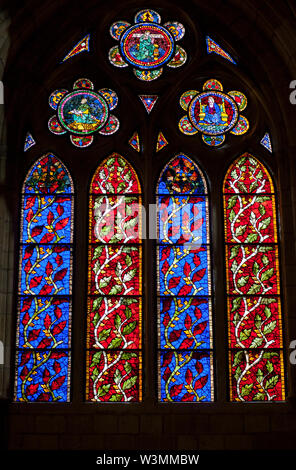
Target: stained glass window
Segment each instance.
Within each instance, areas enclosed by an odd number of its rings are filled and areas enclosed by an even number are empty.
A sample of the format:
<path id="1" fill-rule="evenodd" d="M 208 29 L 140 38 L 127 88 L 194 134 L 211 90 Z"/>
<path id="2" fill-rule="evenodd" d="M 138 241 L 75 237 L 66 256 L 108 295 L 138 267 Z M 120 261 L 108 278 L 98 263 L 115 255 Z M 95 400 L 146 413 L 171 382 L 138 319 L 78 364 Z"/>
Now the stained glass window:
<path id="1" fill-rule="evenodd" d="M 277 230 L 277 221 L 275 195 L 273 182 L 266 168 L 255 158 L 246 152 L 230 166 L 224 181 L 224 203 L 228 313 L 230 400 L 235 401 L 281 401 L 285 399 L 282 323 L 280 291 L 279 252 Z"/>
<path id="2" fill-rule="evenodd" d="M 87 401 L 106 402 L 135 402 L 142 400 L 142 364 L 141 341 L 142 303 L 142 258 L 141 235 L 141 187 L 134 169 L 124 158 L 117 154 L 112 154 L 97 169 L 91 183 L 89 210 L 89 256 L 88 287 L 87 346 L 87 376 L 86 397 Z"/>
<path id="3" fill-rule="evenodd" d="M 164 169 L 159 180 L 157 190 L 158 220 L 158 337 L 159 355 L 158 359 L 159 393 L 159 400 L 165 402 L 189 402 L 212 401 L 214 397 L 213 375 L 212 315 L 209 229 L 209 216 L 207 186 L 204 176 L 196 164 L 185 155 L 181 154 L 171 160 Z"/>
<path id="4" fill-rule="evenodd" d="M 70 355 L 71 309 L 72 257 L 73 218 L 73 186 L 71 178 L 65 166 L 53 154 L 47 154 L 38 160 L 29 171 L 23 187 L 22 200 L 18 297 L 18 310 L 16 344 L 16 366 L 15 401 L 63 402 L 70 400 Z"/>

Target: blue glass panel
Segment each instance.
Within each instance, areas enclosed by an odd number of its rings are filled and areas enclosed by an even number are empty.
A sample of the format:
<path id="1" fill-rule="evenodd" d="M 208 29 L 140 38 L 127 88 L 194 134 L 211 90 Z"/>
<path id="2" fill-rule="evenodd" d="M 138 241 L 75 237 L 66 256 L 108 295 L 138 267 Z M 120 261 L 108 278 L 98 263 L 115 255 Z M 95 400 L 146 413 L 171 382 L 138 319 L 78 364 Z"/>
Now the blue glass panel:
<path id="1" fill-rule="evenodd" d="M 19 336 L 17 339 L 19 348 L 27 347 L 34 348 L 51 348 L 53 347 L 68 348 L 70 340 L 69 330 L 70 308 L 69 299 L 60 297 L 38 297 L 29 296 L 21 298 L 20 303 Z"/>
<path id="2" fill-rule="evenodd" d="M 161 401 L 186 402 L 213 401 L 213 390 L 211 381 L 212 373 L 212 353 L 208 351 L 201 352 L 197 351 L 179 352 L 181 351 L 170 351 L 166 352 L 160 351 L 161 377 L 161 388 L 160 397 Z"/>
<path id="3" fill-rule="evenodd" d="M 72 238 L 71 225 L 71 196 L 49 196 L 27 195 L 24 197 L 23 226 L 23 241 L 27 243 L 54 243 L 62 241 L 64 243 L 70 243 Z"/>
<path id="4" fill-rule="evenodd" d="M 20 293 L 24 294 L 39 295 L 58 295 L 56 294 L 68 295 L 70 291 L 70 279 L 71 253 L 71 248 L 66 245 L 58 245 L 24 245 L 22 248 L 22 261 L 20 287 Z"/>
<path id="5" fill-rule="evenodd" d="M 26 136 L 24 146 L 24 152 L 28 151 L 31 147 L 35 145 L 36 143 L 33 137 L 30 133 L 27 133 Z"/>
<path id="6" fill-rule="evenodd" d="M 181 154 L 176 157 L 168 163 L 160 177 L 158 185 L 158 194 L 190 194 L 194 195 L 205 194 L 206 192 L 204 179 L 199 171 L 197 166 L 187 157 Z"/>
<path id="7" fill-rule="evenodd" d="M 179 244 L 186 243 L 192 243 L 200 245 L 208 243 L 207 226 L 207 204 L 206 197 L 176 196 L 162 196 L 158 198 L 158 235 L 160 243 L 175 243 Z"/>
<path id="8" fill-rule="evenodd" d="M 172 159 L 164 169 L 159 180 L 157 201 L 158 211 L 158 282 L 159 306 L 158 310 L 160 360 L 159 377 L 160 389 L 159 397 L 160 401 L 193 402 L 213 400 L 212 327 L 211 294 L 208 202 L 205 179 L 196 164 L 187 157 L 181 154 Z"/>
<path id="9" fill-rule="evenodd" d="M 69 370 L 70 360 L 68 351 L 55 350 L 43 351 L 38 351 L 24 350 L 18 352 L 17 363 L 18 361 L 18 375 L 16 387 L 17 395 L 17 401 L 35 401 L 50 402 L 65 401 L 69 400 Z"/>
<path id="10" fill-rule="evenodd" d="M 272 152 L 272 146 L 270 137 L 269 133 L 265 133 L 265 134 L 261 140 L 260 142 L 271 154 Z"/>
<path id="11" fill-rule="evenodd" d="M 195 249 L 191 249 L 187 248 L 183 245 L 179 246 L 159 246 L 159 269 L 160 273 L 159 280 L 159 295 L 183 296 L 188 295 L 194 296 L 198 295 L 207 296 L 209 292 L 208 254 L 208 248 L 205 246 Z"/>
<path id="12" fill-rule="evenodd" d="M 212 347 L 211 332 L 211 303 L 207 298 L 191 297 L 170 297 L 166 298 L 161 298 L 159 307 L 160 315 L 160 349 L 168 348 L 183 349 L 209 349 Z"/>
<path id="13" fill-rule="evenodd" d="M 206 38 L 207 46 L 207 50 L 208 54 L 213 53 L 217 54 L 233 63 L 234 64 L 236 64 L 235 60 L 232 58 L 230 54 L 223 49 L 222 49 L 220 45 L 211 38 L 208 35 Z"/>
<path id="14" fill-rule="evenodd" d="M 53 154 L 47 154 L 36 162 L 28 173 L 23 189 L 21 221 L 18 313 L 16 341 L 17 345 L 16 362 L 15 401 L 35 401 L 48 402 L 69 400 L 70 351 L 66 350 L 70 347 L 71 325 L 71 294 L 72 272 L 73 202 L 73 186 L 69 173 L 61 162 Z"/>

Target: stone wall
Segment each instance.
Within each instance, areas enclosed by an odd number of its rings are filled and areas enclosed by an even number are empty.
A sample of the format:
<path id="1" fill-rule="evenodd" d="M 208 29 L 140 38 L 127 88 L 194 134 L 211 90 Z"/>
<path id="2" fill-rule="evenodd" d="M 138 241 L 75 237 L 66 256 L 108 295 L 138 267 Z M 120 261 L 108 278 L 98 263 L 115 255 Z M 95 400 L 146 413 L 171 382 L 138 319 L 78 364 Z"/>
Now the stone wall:
<path id="1" fill-rule="evenodd" d="M 259 410 L 238 411 L 230 408 L 222 410 L 212 404 L 201 409 L 188 412 L 175 410 L 169 412 L 158 406 L 154 407 L 145 406 L 145 410 L 130 408 L 124 412 L 108 407 L 108 411 L 101 410 L 100 406 L 90 405 L 89 409 L 83 412 L 71 410 L 41 413 L 32 412 L 20 413 L 13 412 L 10 418 L 9 448 L 14 449 L 101 450 L 136 450 L 140 449 L 167 450 L 204 450 L 291 449 L 295 449 L 296 417 L 296 411 L 285 410 L 279 405 L 280 409 L 271 411 L 261 406 Z"/>

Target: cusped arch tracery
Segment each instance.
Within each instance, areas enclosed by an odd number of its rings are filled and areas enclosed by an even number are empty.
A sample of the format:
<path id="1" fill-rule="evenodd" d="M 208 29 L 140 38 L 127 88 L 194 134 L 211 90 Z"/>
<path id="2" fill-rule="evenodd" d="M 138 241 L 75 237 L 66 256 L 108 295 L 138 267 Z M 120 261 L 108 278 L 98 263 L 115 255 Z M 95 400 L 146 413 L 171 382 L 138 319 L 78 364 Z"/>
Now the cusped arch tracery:
<path id="1" fill-rule="evenodd" d="M 73 205 L 74 191 L 72 179 L 66 167 L 55 155 L 48 153 L 37 160 L 27 174 L 22 191 L 20 244 L 16 349 L 16 365 L 15 400 L 25 402 L 65 402 L 70 400 L 70 375 L 71 353 L 70 348 L 71 332 L 73 215 Z"/>
<path id="2" fill-rule="evenodd" d="M 213 401 L 214 397 L 212 317 L 210 239 L 208 196 L 206 180 L 198 165 L 185 155 L 179 154 L 169 161 L 162 172 L 157 187 L 158 225 L 157 254 L 158 298 L 159 400 L 166 402 L 188 402 Z"/>
<path id="3" fill-rule="evenodd" d="M 283 341 L 278 238 L 276 196 L 273 181 L 266 167 L 257 158 L 246 152 L 231 164 L 226 174 L 223 185 L 224 215 L 226 262 L 229 362 L 230 400 L 235 401 L 285 401 L 285 378 L 283 352 Z"/>
<path id="4" fill-rule="evenodd" d="M 114 153 L 103 161 L 96 170 L 90 186 L 89 213 L 89 244 L 88 287 L 86 400 L 98 402 L 136 402 L 142 400 L 142 249 L 141 230 L 141 187 L 135 171 L 130 163 L 119 154 Z"/>

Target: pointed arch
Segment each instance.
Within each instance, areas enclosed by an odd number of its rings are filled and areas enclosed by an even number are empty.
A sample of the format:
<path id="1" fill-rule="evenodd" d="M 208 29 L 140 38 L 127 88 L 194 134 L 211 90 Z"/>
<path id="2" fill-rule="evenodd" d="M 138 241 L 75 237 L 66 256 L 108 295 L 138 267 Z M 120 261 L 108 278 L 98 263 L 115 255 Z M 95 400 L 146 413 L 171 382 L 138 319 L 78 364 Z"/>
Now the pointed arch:
<path id="1" fill-rule="evenodd" d="M 212 308 L 211 293 L 211 270 L 208 196 L 206 180 L 198 165 L 185 155 L 179 154 L 169 161 L 162 172 L 157 187 L 158 225 L 158 261 L 157 265 L 158 287 L 158 340 L 159 356 L 158 360 L 159 400 L 167 402 L 189 402 L 210 401 L 214 400 L 213 369 Z"/>
<path id="2" fill-rule="evenodd" d="M 72 295 L 73 206 L 74 189 L 72 179 L 64 164 L 53 154 L 48 153 L 36 161 L 27 174 L 22 190 L 19 279 L 18 290 L 18 307 L 16 345 L 15 401 L 60 402 L 70 401 L 70 369 L 71 357 L 70 352 Z"/>
<path id="3" fill-rule="evenodd" d="M 132 402 L 141 401 L 142 394 L 142 264 L 141 187 L 135 170 L 127 160 L 117 153 L 113 153 L 99 165 L 91 182 L 89 205 L 89 248 L 88 283 L 87 351 L 86 399 L 90 401 L 103 402 Z"/>
<path id="4" fill-rule="evenodd" d="M 227 303 L 229 356 L 230 401 L 285 401 L 285 379 L 283 355 L 283 338 L 282 325 L 277 214 L 274 184 L 267 168 L 256 158 L 246 152 L 231 164 L 226 174 L 223 186 L 227 293 L 228 299 Z"/>

